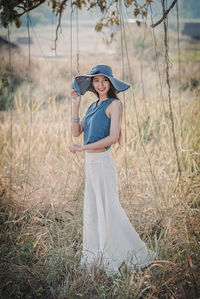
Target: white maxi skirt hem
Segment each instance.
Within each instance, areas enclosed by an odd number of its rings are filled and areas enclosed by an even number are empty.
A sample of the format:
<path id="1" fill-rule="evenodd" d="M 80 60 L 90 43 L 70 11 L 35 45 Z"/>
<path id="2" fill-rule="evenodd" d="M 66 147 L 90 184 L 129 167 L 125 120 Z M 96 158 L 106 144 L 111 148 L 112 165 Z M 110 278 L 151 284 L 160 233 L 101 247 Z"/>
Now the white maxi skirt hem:
<path id="1" fill-rule="evenodd" d="M 89 269 L 93 266 L 96 266 L 105 270 L 107 274 L 119 274 L 119 268 L 124 262 L 130 270 L 140 269 L 147 266 L 153 262 L 155 257 L 155 253 L 147 249 L 145 244 L 141 239 L 130 222 L 119 201 L 118 194 L 117 172 L 114 160 L 108 151 L 98 153 L 86 153 L 86 157 L 85 161 L 86 167 L 86 174 L 83 219 L 83 247 L 81 261 L 81 266 L 84 266 Z"/>

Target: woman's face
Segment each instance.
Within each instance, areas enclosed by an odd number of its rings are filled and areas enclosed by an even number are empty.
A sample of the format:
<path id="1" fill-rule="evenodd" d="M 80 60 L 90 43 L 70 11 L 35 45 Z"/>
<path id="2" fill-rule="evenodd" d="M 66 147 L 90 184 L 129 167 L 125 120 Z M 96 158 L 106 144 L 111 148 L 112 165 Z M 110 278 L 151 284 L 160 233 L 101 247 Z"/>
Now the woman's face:
<path id="1" fill-rule="evenodd" d="M 107 95 L 110 88 L 110 82 L 108 78 L 103 75 L 98 75 L 93 78 L 93 86 L 95 90 L 99 95 L 99 98 L 107 98 Z"/>

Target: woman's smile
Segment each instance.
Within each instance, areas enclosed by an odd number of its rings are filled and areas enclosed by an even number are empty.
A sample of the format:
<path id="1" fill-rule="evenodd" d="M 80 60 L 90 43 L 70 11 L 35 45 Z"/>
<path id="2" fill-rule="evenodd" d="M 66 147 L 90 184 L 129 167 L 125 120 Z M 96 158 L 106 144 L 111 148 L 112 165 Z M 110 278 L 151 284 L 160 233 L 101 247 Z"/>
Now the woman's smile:
<path id="1" fill-rule="evenodd" d="M 103 75 L 98 75 L 93 78 L 93 86 L 96 92 L 99 94 L 100 100 L 102 100 L 106 98 L 107 98 L 107 94 L 110 88 L 110 82 L 107 77 L 106 77 Z"/>

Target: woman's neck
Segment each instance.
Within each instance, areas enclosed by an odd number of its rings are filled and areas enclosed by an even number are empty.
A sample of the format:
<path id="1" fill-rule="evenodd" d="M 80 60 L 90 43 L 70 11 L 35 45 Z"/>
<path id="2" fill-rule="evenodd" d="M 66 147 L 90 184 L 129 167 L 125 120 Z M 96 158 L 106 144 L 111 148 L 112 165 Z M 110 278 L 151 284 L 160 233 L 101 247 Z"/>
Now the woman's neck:
<path id="1" fill-rule="evenodd" d="M 104 95 L 106 96 L 99 97 L 99 102 L 101 102 L 108 99 L 108 95 Z"/>

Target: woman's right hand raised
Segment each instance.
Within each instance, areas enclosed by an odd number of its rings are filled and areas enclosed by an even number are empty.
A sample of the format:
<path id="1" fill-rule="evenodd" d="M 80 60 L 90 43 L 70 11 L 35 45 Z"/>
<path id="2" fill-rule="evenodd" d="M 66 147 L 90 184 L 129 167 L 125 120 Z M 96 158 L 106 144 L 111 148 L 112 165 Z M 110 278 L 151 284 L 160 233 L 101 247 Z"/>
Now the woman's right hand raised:
<path id="1" fill-rule="evenodd" d="M 73 105 L 74 104 L 80 104 L 81 98 L 81 96 L 78 96 L 76 91 L 73 89 L 72 88 L 71 96 Z"/>

